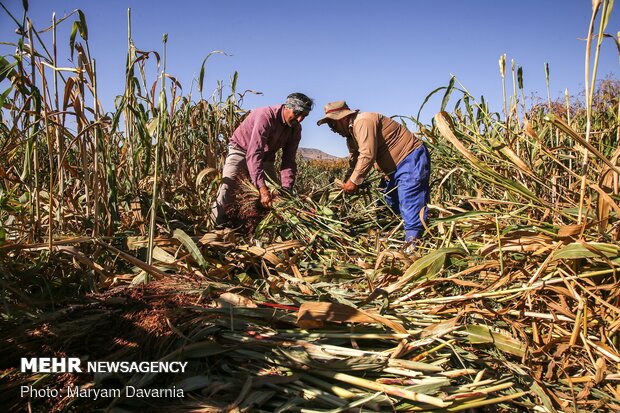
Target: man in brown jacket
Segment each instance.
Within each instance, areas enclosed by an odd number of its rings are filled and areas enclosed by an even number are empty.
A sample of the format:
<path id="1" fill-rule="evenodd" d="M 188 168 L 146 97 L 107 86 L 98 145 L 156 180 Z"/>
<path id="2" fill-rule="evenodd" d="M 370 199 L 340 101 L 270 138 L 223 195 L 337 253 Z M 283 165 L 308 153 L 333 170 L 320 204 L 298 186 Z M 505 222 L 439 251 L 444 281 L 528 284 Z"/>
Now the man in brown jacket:
<path id="1" fill-rule="evenodd" d="M 429 200 L 430 155 L 423 142 L 419 139 L 403 125 L 379 113 L 352 111 L 344 101 L 329 102 L 324 108 L 326 114 L 316 124 L 327 123 L 332 131 L 346 138 L 350 156 L 351 174 L 341 188 L 347 193 L 352 193 L 362 184 L 374 163 L 387 177 L 382 183 L 387 203 L 395 213 L 400 214 L 404 220 L 405 242 L 414 242 L 420 238 L 424 230 L 423 222 L 427 219 L 426 205 Z"/>

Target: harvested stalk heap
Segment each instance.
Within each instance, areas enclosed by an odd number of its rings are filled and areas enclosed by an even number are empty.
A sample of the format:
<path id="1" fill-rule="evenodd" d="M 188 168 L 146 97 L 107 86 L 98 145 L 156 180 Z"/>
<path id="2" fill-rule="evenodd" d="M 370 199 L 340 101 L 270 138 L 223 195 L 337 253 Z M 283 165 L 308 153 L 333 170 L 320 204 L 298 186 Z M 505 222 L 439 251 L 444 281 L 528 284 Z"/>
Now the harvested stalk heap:
<path id="1" fill-rule="evenodd" d="M 3 109 L 0 136 L 0 274 L 3 322 L 0 328 L 0 405 L 7 411 L 58 412 L 108 411 L 113 412 L 280 412 L 417 411 L 450 412 L 620 412 L 618 330 L 620 326 L 620 245 L 619 194 L 620 81 L 609 79 L 597 82 L 591 72 L 584 101 L 551 102 L 526 107 L 521 69 L 514 66 L 514 91 L 502 113 L 494 113 L 484 99 L 477 101 L 455 77 L 441 90 L 445 101 L 429 125 L 417 124 L 432 156 L 432 192 L 425 238 L 412 254 L 403 243 L 402 222 L 384 204 L 376 185 L 381 177 L 373 174 L 369 185 L 346 197 L 339 188 L 347 162 L 300 160 L 296 193 L 279 190 L 270 210 L 258 209 L 258 191 L 248 182 L 240 184 L 233 228 L 216 230 L 206 221 L 217 189 L 227 141 L 245 113 L 234 77 L 228 97 L 221 87 L 207 100 L 184 95 L 162 60 L 158 79 L 146 77 L 159 54 L 139 51 L 129 38 L 126 88 L 114 112 L 104 112 L 97 102 L 97 74 L 88 45 L 85 15 L 79 12 L 60 23 L 76 25 L 69 43 L 77 66 L 60 74 L 43 36 L 29 36 L 26 26 L 17 29 L 19 52 L 0 58 Z M 20 358 L 79 358 L 81 362 L 126 364 L 184 362 L 182 373 L 144 371 L 60 373 L 20 372 Z M 449 98 L 456 103 L 451 113 L 444 111 Z M 587 41 L 606 37 L 591 30 Z M 505 80 L 505 55 L 499 62 Z"/>
<path id="2" fill-rule="evenodd" d="M 269 211 L 260 204 L 258 191 L 249 181 L 249 177 L 245 176 L 244 179 L 239 179 L 235 188 L 231 191 L 235 200 L 226 210 L 226 215 L 229 220 L 229 226 L 236 228 L 242 233 L 248 237 L 252 237 L 260 223 L 267 215 Z"/>

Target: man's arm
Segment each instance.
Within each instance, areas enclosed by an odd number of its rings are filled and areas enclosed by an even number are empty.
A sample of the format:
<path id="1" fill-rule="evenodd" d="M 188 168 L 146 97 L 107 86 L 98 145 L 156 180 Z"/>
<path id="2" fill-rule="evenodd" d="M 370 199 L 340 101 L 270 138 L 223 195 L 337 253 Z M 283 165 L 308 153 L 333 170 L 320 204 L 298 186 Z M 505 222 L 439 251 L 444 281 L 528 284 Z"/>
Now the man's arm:
<path id="1" fill-rule="evenodd" d="M 347 137 L 346 142 L 349 154 L 348 163 L 348 167 L 345 173 L 344 181 L 347 181 L 353 172 L 354 169 L 357 162 L 358 156 L 359 154 L 356 142 L 353 137 Z"/>
<path id="2" fill-rule="evenodd" d="M 264 149 L 267 145 L 268 137 L 268 133 L 270 126 L 269 120 L 266 116 L 262 116 L 255 121 L 246 152 L 246 162 L 251 181 L 259 189 L 265 186 L 264 169 L 263 165 L 264 155 Z"/>
<path id="3" fill-rule="evenodd" d="M 296 156 L 301 137 L 301 126 L 297 126 L 293 135 L 286 143 L 283 148 L 280 172 L 281 184 L 284 189 L 292 189 L 296 180 L 297 170 Z"/>
<path id="4" fill-rule="evenodd" d="M 260 197 L 260 203 L 266 208 L 270 208 L 272 199 L 270 192 L 266 186 L 264 174 L 263 159 L 264 161 L 264 150 L 267 145 L 271 122 L 266 113 L 261 115 L 255 121 L 251 134 L 250 139 L 246 153 L 246 163 L 252 183 L 259 189 Z"/>
<path id="5" fill-rule="evenodd" d="M 361 119 L 356 122 L 354 133 L 355 140 L 358 147 L 358 155 L 352 172 L 347 182 L 349 181 L 357 186 L 361 185 L 371 169 L 376 159 L 377 145 L 378 125 L 370 120 L 365 119 Z"/>

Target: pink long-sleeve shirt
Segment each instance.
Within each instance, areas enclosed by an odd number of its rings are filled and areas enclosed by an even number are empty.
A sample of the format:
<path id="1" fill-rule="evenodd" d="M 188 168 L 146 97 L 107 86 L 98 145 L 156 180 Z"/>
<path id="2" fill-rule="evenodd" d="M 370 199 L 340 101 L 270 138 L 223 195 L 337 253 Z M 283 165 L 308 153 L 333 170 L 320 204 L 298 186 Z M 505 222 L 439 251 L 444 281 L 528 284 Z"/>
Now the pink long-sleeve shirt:
<path id="1" fill-rule="evenodd" d="M 252 110 L 244 121 L 235 130 L 230 140 L 235 145 L 246 152 L 246 161 L 251 181 L 259 188 L 265 185 L 265 178 L 263 162 L 273 162 L 277 151 L 282 149 L 282 159 L 280 173 L 282 187 L 291 189 L 294 184 L 297 172 L 296 154 L 301 138 L 301 125 L 290 127 L 284 121 L 282 112 L 284 105 L 262 107 Z"/>

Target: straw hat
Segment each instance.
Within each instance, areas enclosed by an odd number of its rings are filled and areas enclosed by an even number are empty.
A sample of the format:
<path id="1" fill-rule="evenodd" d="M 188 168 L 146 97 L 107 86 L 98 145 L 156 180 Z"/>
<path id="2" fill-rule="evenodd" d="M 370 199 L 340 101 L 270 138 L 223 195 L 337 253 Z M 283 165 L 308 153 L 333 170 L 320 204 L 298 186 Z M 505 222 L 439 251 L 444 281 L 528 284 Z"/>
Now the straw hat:
<path id="1" fill-rule="evenodd" d="M 356 112 L 350 109 L 345 101 L 341 100 L 342 101 L 337 101 L 328 103 L 324 107 L 325 116 L 318 121 L 317 124 L 319 126 L 326 122 L 330 119 L 334 120 L 338 120 L 343 118 Z"/>

